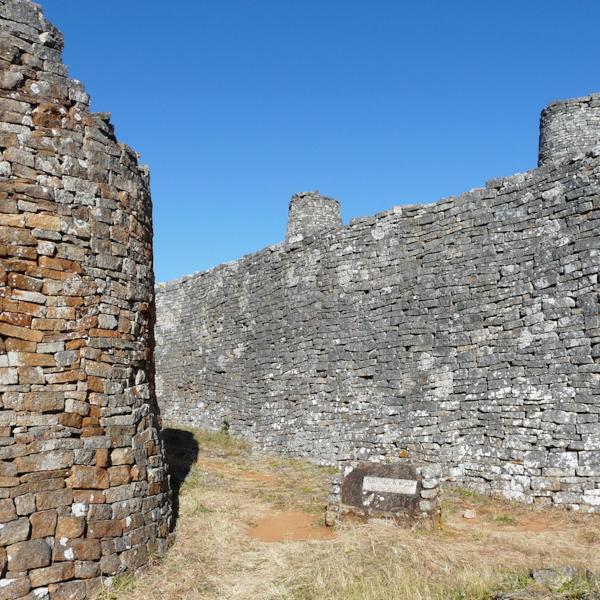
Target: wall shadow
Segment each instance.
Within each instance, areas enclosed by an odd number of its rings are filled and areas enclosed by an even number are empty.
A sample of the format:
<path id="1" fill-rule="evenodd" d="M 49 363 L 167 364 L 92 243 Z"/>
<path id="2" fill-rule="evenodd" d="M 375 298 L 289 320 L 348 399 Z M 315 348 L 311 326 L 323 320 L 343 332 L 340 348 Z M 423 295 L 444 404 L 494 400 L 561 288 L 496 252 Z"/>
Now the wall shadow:
<path id="1" fill-rule="evenodd" d="M 161 434 L 165 449 L 165 456 L 169 469 L 172 493 L 173 516 L 172 529 L 174 531 L 179 515 L 179 497 L 181 487 L 197 459 L 199 452 L 199 447 L 198 443 L 191 432 L 184 430 L 172 428 L 164 428 Z"/>

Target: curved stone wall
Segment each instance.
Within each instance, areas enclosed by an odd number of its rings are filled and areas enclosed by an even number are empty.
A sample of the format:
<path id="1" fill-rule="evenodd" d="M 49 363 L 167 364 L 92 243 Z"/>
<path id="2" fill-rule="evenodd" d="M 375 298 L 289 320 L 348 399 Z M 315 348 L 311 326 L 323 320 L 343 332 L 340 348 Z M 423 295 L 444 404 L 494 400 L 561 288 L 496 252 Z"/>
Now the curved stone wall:
<path id="1" fill-rule="evenodd" d="M 315 235 L 333 229 L 339 229 L 342 225 L 339 201 L 323 196 L 317 191 L 294 194 L 289 204 L 288 223 L 286 239 L 290 240 Z"/>
<path id="2" fill-rule="evenodd" d="M 568 159 L 582 153 L 600 143 L 600 93 L 584 97 L 551 103 L 542 113 L 540 131 L 539 165 Z"/>
<path id="3" fill-rule="evenodd" d="M 89 112 L 89 100 L 80 83 L 69 79 L 61 61 L 62 35 L 44 19 L 37 5 L 25 0 L 0 0 L 0 598 L 85 599 L 102 578 L 138 567 L 164 551 L 169 534 L 171 515 L 169 491 L 161 443 L 153 377 L 153 326 L 154 322 L 151 207 L 148 172 L 139 166 L 135 152 L 116 141 L 108 115 Z"/>
<path id="4" fill-rule="evenodd" d="M 159 286 L 157 294 L 157 394 L 166 418 L 179 423 L 229 429 L 268 450 L 306 456 L 323 463 L 360 459 L 392 459 L 400 454 L 444 464 L 446 478 L 485 492 L 496 491 L 516 500 L 600 510 L 600 327 L 598 275 L 600 264 L 600 158 L 594 150 L 572 162 L 550 162 L 535 171 L 489 182 L 486 187 L 430 205 L 404 206 L 304 240 L 274 246 L 230 264 Z"/>

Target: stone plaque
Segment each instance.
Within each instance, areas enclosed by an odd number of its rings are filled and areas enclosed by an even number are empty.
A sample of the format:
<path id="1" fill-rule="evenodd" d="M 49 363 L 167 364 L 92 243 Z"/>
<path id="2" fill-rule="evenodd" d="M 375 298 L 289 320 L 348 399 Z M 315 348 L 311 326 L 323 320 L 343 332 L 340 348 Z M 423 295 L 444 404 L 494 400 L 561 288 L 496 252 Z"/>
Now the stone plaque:
<path id="1" fill-rule="evenodd" d="M 391 519 L 398 524 L 411 525 L 417 521 L 422 524 L 436 525 L 440 518 L 439 488 L 442 471 L 440 465 L 432 464 L 416 464 L 403 458 L 395 464 L 366 462 L 345 467 L 342 473 L 334 475 L 325 520 L 328 525 L 334 525 L 348 518 L 356 518 L 367 521 L 383 519 Z"/>
<path id="2" fill-rule="evenodd" d="M 361 463 L 346 474 L 342 482 L 341 497 L 342 504 L 360 509 L 368 509 L 373 512 L 390 512 L 413 513 L 418 511 L 420 496 L 420 485 L 421 477 L 413 466 L 409 464 L 395 464 Z"/>

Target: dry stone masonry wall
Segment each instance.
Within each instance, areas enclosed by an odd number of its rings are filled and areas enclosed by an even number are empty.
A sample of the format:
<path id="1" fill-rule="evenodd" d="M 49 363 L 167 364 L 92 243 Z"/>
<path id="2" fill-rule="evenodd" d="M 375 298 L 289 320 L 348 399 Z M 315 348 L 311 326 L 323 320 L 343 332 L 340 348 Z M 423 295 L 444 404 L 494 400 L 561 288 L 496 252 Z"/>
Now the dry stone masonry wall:
<path id="1" fill-rule="evenodd" d="M 311 236 L 298 236 L 227 265 L 158 286 L 157 391 L 166 418 L 179 423 L 229 429 L 268 450 L 309 457 L 320 462 L 393 459 L 401 456 L 443 464 L 446 479 L 486 492 L 500 492 L 512 499 L 600 511 L 600 331 L 598 270 L 600 265 L 600 148 L 584 151 L 578 143 L 568 158 L 563 142 L 584 123 L 576 110 L 575 124 L 568 122 L 573 102 L 566 102 L 548 110 L 565 109 L 542 134 L 544 161 L 537 170 L 488 182 L 486 187 L 428 205 L 403 206 Z M 598 141 L 596 96 L 580 101 L 592 131 L 584 133 L 584 147 Z M 550 113 L 546 110 L 541 125 L 547 125 Z"/>
<path id="2" fill-rule="evenodd" d="M 61 60 L 62 35 L 44 19 L 38 6 L 26 0 L 0 0 L 0 599 L 80 599 L 88 597 L 102 578 L 144 565 L 151 555 L 163 553 L 169 535 L 171 512 L 167 478 L 159 434 L 153 376 L 153 325 L 154 321 L 151 206 L 147 171 L 139 166 L 134 152 L 116 141 L 108 115 L 90 113 L 88 97 L 80 83 L 69 79 Z"/>

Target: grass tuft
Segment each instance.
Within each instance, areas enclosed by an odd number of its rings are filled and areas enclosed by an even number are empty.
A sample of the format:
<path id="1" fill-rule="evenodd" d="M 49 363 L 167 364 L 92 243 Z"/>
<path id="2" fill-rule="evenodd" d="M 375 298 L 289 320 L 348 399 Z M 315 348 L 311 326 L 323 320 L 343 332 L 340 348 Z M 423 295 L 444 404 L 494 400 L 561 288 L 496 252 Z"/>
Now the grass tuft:
<path id="1" fill-rule="evenodd" d="M 492 517 L 492 521 L 500 525 L 517 525 L 517 520 L 513 516 L 506 514 L 494 514 Z"/>
<path id="2" fill-rule="evenodd" d="M 98 600 L 117 600 L 125 594 L 129 594 L 135 590 L 137 578 L 134 574 L 126 573 L 110 579 L 110 586 L 104 588 L 100 591 L 98 597 L 97 595 Z"/>

